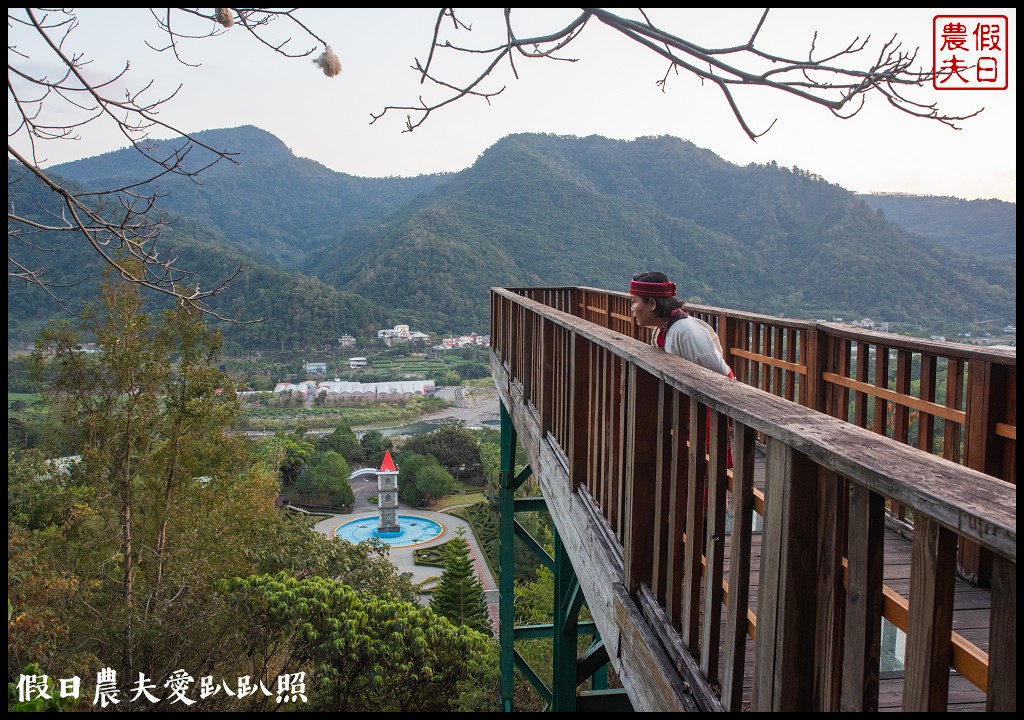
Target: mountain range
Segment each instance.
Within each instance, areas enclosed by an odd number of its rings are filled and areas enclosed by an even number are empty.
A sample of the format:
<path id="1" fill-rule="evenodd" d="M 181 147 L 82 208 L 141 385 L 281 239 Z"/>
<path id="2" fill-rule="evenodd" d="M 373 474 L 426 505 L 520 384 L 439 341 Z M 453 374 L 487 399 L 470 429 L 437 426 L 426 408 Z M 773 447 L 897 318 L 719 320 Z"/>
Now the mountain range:
<path id="1" fill-rule="evenodd" d="M 296 157 L 278 138 L 252 126 L 198 133 L 206 145 L 238 154 L 191 179 L 167 175 L 140 190 L 159 194 L 159 207 L 172 219 L 161 242 L 175 246 L 181 267 L 195 270 L 204 288 L 243 265 L 243 272 L 218 299 L 220 312 L 246 319 L 264 317 L 263 323 L 224 326 L 226 336 L 248 348 L 292 349 L 335 341 L 342 333 L 371 338 L 377 329 L 403 323 L 432 334 L 486 332 L 490 286 L 582 285 L 621 290 L 636 271 L 661 269 L 674 279 L 689 302 L 797 318 L 868 317 L 912 330 L 942 332 L 988 320 L 1015 325 L 1015 204 L 995 200 L 857 195 L 806 171 L 774 164 L 738 166 L 684 140 L 668 136 L 620 140 L 529 134 L 507 136 L 484 152 L 474 165 L 460 172 L 405 178 L 360 178 L 332 171 L 314 160 Z M 50 171 L 86 191 L 140 181 L 152 176 L 152 163 L 132 148 L 53 167 Z M 88 297 L 98 278 L 98 261 L 81 247 L 52 254 L 19 246 L 27 261 L 44 265 L 54 280 L 83 283 L 68 291 Z M 55 309 L 42 292 L 9 283 L 9 334 L 29 333 Z M 52 199 L 9 160 L 9 197 L 24 214 L 52 209 Z M 197 170 L 212 159 L 196 147 L 186 158 Z M 172 140 L 156 145 L 154 153 L 172 152 Z"/>

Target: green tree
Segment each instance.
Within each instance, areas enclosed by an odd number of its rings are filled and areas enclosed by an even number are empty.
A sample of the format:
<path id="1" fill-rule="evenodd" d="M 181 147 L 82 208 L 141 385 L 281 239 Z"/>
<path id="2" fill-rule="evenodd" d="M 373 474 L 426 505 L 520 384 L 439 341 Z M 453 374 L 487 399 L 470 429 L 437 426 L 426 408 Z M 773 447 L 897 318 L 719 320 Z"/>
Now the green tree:
<path id="1" fill-rule="evenodd" d="M 350 485 L 351 469 L 341 454 L 332 451 L 328 451 L 317 455 L 312 463 L 303 471 L 297 484 L 297 488 L 301 494 L 316 495 L 329 495 L 335 508 L 350 508 L 354 502 L 354 494 Z"/>
<path id="2" fill-rule="evenodd" d="M 499 443 L 483 442 L 480 446 L 480 456 L 485 482 L 485 495 L 491 507 L 497 509 L 499 500 L 501 455 Z"/>
<path id="3" fill-rule="evenodd" d="M 427 608 L 387 596 L 380 597 L 359 593 L 339 581 L 317 577 L 298 580 L 281 574 L 236 578 L 218 584 L 226 599 L 234 606 L 239 623 L 249 629 L 248 654 L 268 678 L 286 673 L 307 672 L 308 710 L 342 712 L 413 712 L 485 709 L 460 707 L 460 700 L 469 697 L 493 697 L 493 693 L 479 691 L 493 680 L 493 656 L 487 635 L 456 625 Z M 273 702 L 258 693 L 252 698 L 252 704 L 273 710 Z"/>
<path id="4" fill-rule="evenodd" d="M 438 383 L 442 386 L 456 386 L 461 384 L 462 380 L 458 373 L 451 369 L 447 369 L 442 371 L 438 378 Z"/>
<path id="5" fill-rule="evenodd" d="M 332 432 L 320 438 L 315 445 L 318 452 L 333 451 L 342 455 L 351 467 L 361 467 L 365 459 L 365 453 L 361 444 L 355 433 L 347 423 L 342 422 L 336 426 Z"/>
<path id="6" fill-rule="evenodd" d="M 412 582 L 410 573 L 399 573 L 389 559 L 390 547 L 379 540 L 375 539 L 353 544 L 311 530 L 311 522 L 304 516 L 288 512 L 277 522 L 269 523 L 260 528 L 249 551 L 256 574 L 275 574 L 281 571 L 298 578 L 317 577 L 329 577 L 338 580 L 360 592 L 380 596 L 386 594 L 408 602 L 416 602 L 420 592 Z"/>
<path id="7" fill-rule="evenodd" d="M 294 439 L 293 437 L 286 436 L 281 438 L 281 446 L 283 450 L 283 458 L 280 462 L 278 469 L 282 484 L 291 485 L 295 484 L 314 455 L 315 447 L 312 443 Z"/>
<path id="8" fill-rule="evenodd" d="M 420 472 L 432 458 L 418 453 L 408 452 L 404 449 L 396 461 L 399 470 L 398 495 L 401 502 L 414 507 L 419 506 L 422 502 L 423 498 L 418 488 L 417 481 Z"/>
<path id="9" fill-rule="evenodd" d="M 443 424 L 436 430 L 430 433 L 413 437 L 405 443 L 403 449 L 410 452 L 434 456 L 458 481 L 471 485 L 479 486 L 484 484 L 484 477 L 479 448 L 479 441 L 476 435 L 465 427 L 465 423 L 461 421 L 451 421 Z"/>
<path id="10" fill-rule="evenodd" d="M 432 456 L 419 471 L 416 481 L 416 487 L 418 491 L 428 504 L 432 505 L 440 498 L 456 492 L 461 486 L 448 471 L 441 466 Z"/>
<path id="11" fill-rule="evenodd" d="M 39 444 L 42 435 L 39 423 L 29 421 L 9 414 L 8 419 L 8 442 L 9 448 L 25 449 L 35 447 Z"/>
<path id="12" fill-rule="evenodd" d="M 394 445 L 391 439 L 383 435 L 382 431 L 376 430 L 368 430 L 359 441 L 365 459 L 368 464 L 375 467 L 379 467 L 386 451 L 394 449 Z"/>
<path id="13" fill-rule="evenodd" d="M 491 632 L 490 620 L 483 594 L 482 585 L 474 570 L 470 557 L 468 543 L 464 538 L 465 528 L 460 526 L 456 532 L 458 536 L 447 542 L 447 553 L 445 568 L 431 597 L 430 604 L 431 609 L 458 625 L 464 625 L 485 633 Z"/>
<path id="14" fill-rule="evenodd" d="M 75 504 L 65 520 L 57 513 L 50 519 L 60 531 L 42 534 L 36 563 L 46 558 L 55 565 L 54 576 L 73 578 L 79 592 L 63 618 L 76 644 L 119 671 L 119 677 L 163 676 L 186 665 L 191 673 L 210 668 L 219 629 L 231 626 L 212 594 L 211 577 L 244 573 L 250 566 L 243 550 L 267 515 L 273 515 L 277 484 L 269 468 L 251 464 L 242 439 L 226 433 L 239 410 L 230 380 L 213 366 L 220 353 L 220 334 L 205 327 L 196 311 L 179 308 L 154 319 L 143 313 L 138 286 L 109 281 L 103 285 L 100 305 L 85 313 L 79 331 L 62 321 L 40 334 L 32 360 L 34 376 L 44 380 L 44 396 L 69 443 L 76 447 L 81 458 L 70 480 L 82 496 L 96 501 Z M 95 338 L 99 353 L 79 353 L 83 331 Z M 19 593 L 18 585 L 9 584 L 9 595 Z M 57 673 L 61 668 L 48 662 L 47 668 Z"/>

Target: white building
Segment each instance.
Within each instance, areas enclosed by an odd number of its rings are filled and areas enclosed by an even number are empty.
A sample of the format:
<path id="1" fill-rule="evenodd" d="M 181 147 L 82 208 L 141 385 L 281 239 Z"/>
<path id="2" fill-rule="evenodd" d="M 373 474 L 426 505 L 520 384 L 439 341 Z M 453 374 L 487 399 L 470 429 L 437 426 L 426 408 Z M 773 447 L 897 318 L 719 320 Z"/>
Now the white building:
<path id="1" fill-rule="evenodd" d="M 444 338 L 442 341 L 442 347 L 447 349 L 459 347 L 476 346 L 489 346 L 489 335 L 478 335 L 472 332 L 471 334 L 457 337 Z"/>
<path id="2" fill-rule="evenodd" d="M 392 400 L 400 400 L 413 395 L 432 396 L 436 391 L 436 386 L 434 380 L 423 380 L 369 383 L 336 380 L 320 382 L 315 393 L 326 391 L 328 400 L 365 400 L 369 401 Z"/>
<path id="3" fill-rule="evenodd" d="M 385 343 L 389 347 L 400 342 L 407 342 L 411 341 L 425 343 L 430 341 L 429 335 L 418 331 L 410 331 L 409 325 L 400 324 L 391 329 L 382 329 L 378 331 L 377 337 Z"/>
<path id="4" fill-rule="evenodd" d="M 307 398 L 309 389 L 308 386 L 302 383 L 298 384 L 294 384 L 285 382 L 278 382 L 273 391 L 276 397 L 281 394 L 286 393 L 294 396 L 296 394 L 304 400 Z"/>
<path id="5" fill-rule="evenodd" d="M 302 366 L 307 375 L 327 375 L 327 367 L 326 363 L 306 363 Z"/>

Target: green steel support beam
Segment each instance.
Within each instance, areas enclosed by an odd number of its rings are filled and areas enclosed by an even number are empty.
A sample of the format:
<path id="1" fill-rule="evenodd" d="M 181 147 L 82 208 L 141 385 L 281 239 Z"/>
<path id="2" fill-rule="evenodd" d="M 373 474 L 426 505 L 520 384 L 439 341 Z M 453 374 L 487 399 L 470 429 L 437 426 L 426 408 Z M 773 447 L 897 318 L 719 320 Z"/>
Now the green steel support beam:
<path id="1" fill-rule="evenodd" d="M 519 625 L 514 628 L 514 640 L 550 639 L 553 634 L 553 624 L 532 624 L 530 625 Z"/>
<path id="2" fill-rule="evenodd" d="M 513 492 L 519 489 L 519 488 L 532 474 L 532 470 L 529 466 L 525 466 L 513 480 L 512 487 Z"/>
<path id="3" fill-rule="evenodd" d="M 546 500 L 542 497 L 531 497 L 527 498 L 517 498 L 514 502 L 515 512 L 534 512 L 547 510 Z"/>
<path id="4" fill-rule="evenodd" d="M 500 673 L 499 690 L 501 706 L 506 711 L 512 711 L 515 675 L 514 628 L 514 481 L 517 434 L 504 403 L 500 403 L 500 426 L 501 430 L 500 447 L 499 509 L 499 668 Z"/>
<path id="5" fill-rule="evenodd" d="M 580 658 L 577 664 L 577 678 L 581 682 L 590 676 L 591 682 L 591 689 L 595 691 L 608 689 L 608 654 L 602 638 L 595 634 L 595 638 L 586 652 Z"/>
<path id="6" fill-rule="evenodd" d="M 514 521 L 513 527 L 515 536 L 519 537 L 543 565 L 549 570 L 554 572 L 555 567 L 555 563 L 553 559 L 546 551 L 518 521 Z"/>
<path id="7" fill-rule="evenodd" d="M 553 638 L 552 669 L 552 697 L 551 710 L 557 712 L 576 712 L 576 697 L 577 625 L 578 613 L 581 603 L 574 602 L 579 585 L 576 575 L 556 528 L 553 533 L 555 561 L 554 576 L 554 626 L 556 630 Z"/>
<path id="8" fill-rule="evenodd" d="M 565 613 L 565 619 L 566 623 L 571 622 L 577 627 L 577 634 L 579 634 L 578 616 L 585 599 L 581 590 L 577 576 L 573 573 L 572 585 L 568 590 L 565 600 L 565 605 L 567 609 Z M 564 625 L 561 629 L 563 631 L 566 629 Z"/>
<path id="9" fill-rule="evenodd" d="M 547 507 L 543 497 L 515 498 L 515 491 L 533 474 L 529 466 L 516 473 L 517 432 L 503 402 L 500 406 L 501 428 L 501 471 L 499 483 L 499 640 L 500 700 L 503 711 L 511 712 L 517 668 L 553 711 L 569 711 L 599 709 L 631 709 L 628 699 L 622 692 L 607 692 L 607 657 L 594 622 L 579 622 L 579 614 L 585 602 L 575 571 L 558 533 L 554 531 L 554 558 L 516 521 L 515 513 L 545 511 Z M 514 542 L 517 535 L 554 575 L 553 623 L 514 627 Z M 515 640 L 552 639 L 552 687 L 548 688 L 533 669 L 515 649 Z M 577 659 L 577 643 L 580 635 L 595 637 L 595 642 L 582 658 Z M 593 690 L 578 697 L 577 686 L 589 677 L 593 679 Z"/>
<path id="10" fill-rule="evenodd" d="M 517 652 L 513 650 L 514 661 L 515 665 L 534 688 L 545 702 L 550 705 L 552 698 L 552 692 L 543 682 L 525 659 Z"/>
<path id="11" fill-rule="evenodd" d="M 514 628 L 514 640 L 525 640 L 547 638 L 549 639 L 553 637 L 556 627 L 552 624 L 533 624 L 529 625 L 519 625 Z M 588 621 L 577 623 L 577 635 L 586 637 L 589 636 L 596 636 L 598 632 L 596 626 L 593 622 Z"/>
<path id="12" fill-rule="evenodd" d="M 581 683 L 590 678 L 594 678 L 594 690 L 606 689 L 607 679 L 607 664 L 609 660 L 607 649 L 602 640 L 596 639 L 582 656 L 577 660 L 577 673 L 576 677 L 577 683 Z M 596 679 L 599 673 L 603 676 L 600 681 Z"/>

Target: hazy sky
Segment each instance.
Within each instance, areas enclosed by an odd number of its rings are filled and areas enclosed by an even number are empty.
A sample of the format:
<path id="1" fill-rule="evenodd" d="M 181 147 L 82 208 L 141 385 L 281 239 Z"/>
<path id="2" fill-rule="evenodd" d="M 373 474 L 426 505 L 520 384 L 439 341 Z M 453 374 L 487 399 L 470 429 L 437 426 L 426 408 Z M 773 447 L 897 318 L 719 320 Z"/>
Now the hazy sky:
<path id="1" fill-rule="evenodd" d="M 575 63 L 515 58 L 518 80 L 505 62 L 485 87 L 506 90 L 489 102 L 469 97 L 438 111 L 413 133 L 404 133 L 405 112 L 393 112 L 371 125 L 371 115 L 390 105 L 411 105 L 438 97 L 410 66 L 426 59 L 437 11 L 422 9 L 335 9 L 299 11 L 296 15 L 334 47 L 344 68 L 339 76 L 328 79 L 309 60 L 279 57 L 236 26 L 218 38 L 182 43 L 180 52 L 191 68 L 145 46 L 162 42 L 151 15 L 145 9 L 83 10 L 66 48 L 85 53 L 93 77 L 110 76 L 131 60 L 127 86 L 139 89 L 152 79 L 154 92 L 168 95 L 181 83 L 177 96 L 162 107 L 161 119 L 184 131 L 254 125 L 276 135 L 298 156 L 313 159 L 334 170 L 365 177 L 403 176 L 462 170 L 499 139 L 522 131 L 627 139 L 663 134 L 683 138 L 736 164 L 775 162 L 805 169 L 855 192 L 896 192 L 1016 201 L 1016 30 L 1014 9 L 772 9 L 757 45 L 769 53 L 805 56 L 817 29 L 817 54 L 836 52 L 858 37 L 872 36 L 864 57 L 872 60 L 894 33 L 908 50 L 918 49 L 917 66 L 931 67 L 933 15 L 1006 15 L 1009 20 L 1009 88 L 1004 91 L 937 91 L 927 87 L 912 97 L 956 114 L 986 108 L 959 130 L 902 114 L 875 96 L 855 118 L 840 121 L 827 109 L 771 91 L 737 89 L 736 100 L 755 131 L 776 125 L 755 143 L 745 135 L 718 89 L 685 75 L 671 75 L 665 93 L 655 83 L 664 76 L 668 63 L 593 19 L 561 57 L 578 59 Z M 739 45 L 747 41 L 762 11 L 749 9 L 650 9 L 647 16 L 659 27 L 706 47 Z M 46 144 L 40 154 L 44 167 L 125 147 L 125 139 L 97 122 L 81 128 L 79 141 Z M 503 16 L 499 8 L 456 11 L 474 30 L 446 36 L 465 45 L 497 44 L 503 36 Z M 551 32 L 564 26 L 579 10 L 513 10 L 519 36 Z M 459 54 L 445 77 L 460 83 L 482 60 Z M 9 25 L 9 44 L 29 48 L 23 29 Z M 293 33 L 296 48 L 313 44 Z"/>

